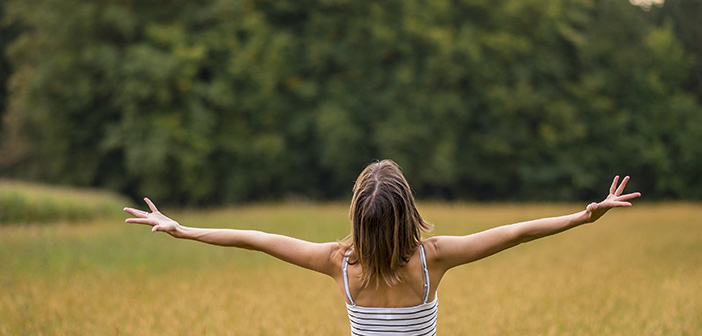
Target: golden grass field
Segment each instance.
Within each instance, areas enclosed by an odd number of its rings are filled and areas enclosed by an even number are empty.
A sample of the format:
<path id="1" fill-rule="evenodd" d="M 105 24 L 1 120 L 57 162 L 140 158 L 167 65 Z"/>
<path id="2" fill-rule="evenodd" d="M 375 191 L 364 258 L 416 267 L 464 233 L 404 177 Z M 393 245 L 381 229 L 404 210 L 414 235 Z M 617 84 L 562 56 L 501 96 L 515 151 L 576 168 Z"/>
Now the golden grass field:
<path id="1" fill-rule="evenodd" d="M 323 276 L 286 264 L 259 253 L 177 240 L 161 233 L 151 233 L 148 227 L 122 223 L 126 215 L 78 223 L 61 222 L 37 225 L 0 226 L 0 335 L 349 335 L 349 328 L 343 299 L 333 281 Z M 597 223 L 517 247 L 494 256 L 450 271 L 439 289 L 440 310 L 438 332 L 442 335 L 702 335 L 702 206 L 698 204 L 637 204 L 632 208 L 614 210 Z M 347 204 L 294 204 L 262 205 L 202 211 L 163 211 L 185 225 L 253 229 L 279 233 L 319 242 L 339 240 L 348 233 Z M 573 205 L 491 205 L 419 203 L 424 218 L 436 225 L 432 234 L 468 234 L 502 224 L 573 212 L 581 208 Z"/>

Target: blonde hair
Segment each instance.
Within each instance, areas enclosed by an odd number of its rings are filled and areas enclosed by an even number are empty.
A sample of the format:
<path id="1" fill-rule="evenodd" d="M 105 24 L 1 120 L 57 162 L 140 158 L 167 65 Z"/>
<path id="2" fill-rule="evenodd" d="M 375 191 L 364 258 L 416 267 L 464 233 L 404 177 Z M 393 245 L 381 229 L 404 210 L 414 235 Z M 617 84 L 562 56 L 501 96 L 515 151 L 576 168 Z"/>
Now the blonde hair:
<path id="1" fill-rule="evenodd" d="M 421 242 L 421 233 L 431 231 L 432 225 L 423 220 L 418 211 L 410 187 L 397 164 L 391 160 L 383 160 L 368 165 L 360 174 L 353 187 L 353 195 L 350 208 L 350 218 L 352 223 L 351 246 L 354 250 L 356 262 L 360 263 L 362 270 L 361 282 L 366 287 L 373 279 L 378 285 L 381 280 L 390 287 L 401 281 L 399 274 L 400 268 L 405 265 Z"/>

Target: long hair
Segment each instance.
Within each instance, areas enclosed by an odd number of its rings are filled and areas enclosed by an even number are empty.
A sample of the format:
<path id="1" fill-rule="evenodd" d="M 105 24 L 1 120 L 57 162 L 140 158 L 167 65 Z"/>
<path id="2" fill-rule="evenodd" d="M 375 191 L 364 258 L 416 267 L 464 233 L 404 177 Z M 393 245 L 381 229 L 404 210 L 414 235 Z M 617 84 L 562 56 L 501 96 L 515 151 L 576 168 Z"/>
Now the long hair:
<path id="1" fill-rule="evenodd" d="M 421 233 L 431 231 L 432 225 L 423 220 L 416 207 L 414 198 L 410 187 L 396 163 L 391 160 L 383 160 L 368 165 L 361 173 L 355 183 L 350 209 L 350 218 L 352 223 L 351 244 L 355 253 L 355 258 L 362 268 L 362 283 L 364 287 L 374 280 L 378 284 L 382 281 L 389 286 L 395 285 L 401 281 L 399 274 L 400 268 L 405 265 L 421 242 Z"/>

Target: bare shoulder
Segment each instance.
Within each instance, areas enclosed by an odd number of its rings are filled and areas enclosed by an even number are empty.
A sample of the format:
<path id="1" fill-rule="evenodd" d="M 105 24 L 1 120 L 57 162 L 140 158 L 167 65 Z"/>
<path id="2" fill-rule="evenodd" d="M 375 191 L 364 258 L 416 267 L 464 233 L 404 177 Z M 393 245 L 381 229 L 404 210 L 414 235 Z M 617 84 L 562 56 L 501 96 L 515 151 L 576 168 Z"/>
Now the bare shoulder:
<path id="1" fill-rule="evenodd" d="M 331 243 L 326 243 L 328 246 L 330 254 L 330 259 L 335 260 L 339 260 L 340 264 L 342 260 L 346 250 L 348 248 L 345 244 L 338 242 L 329 242 Z"/>
<path id="2" fill-rule="evenodd" d="M 433 290 L 435 291 L 447 270 L 445 259 L 445 248 L 441 245 L 446 236 L 434 236 L 421 241 L 426 254 L 428 267 Z"/>
<path id="3" fill-rule="evenodd" d="M 328 246 L 329 255 L 329 259 L 330 263 L 335 270 L 341 270 L 341 267 L 344 255 L 348 247 L 344 244 L 339 242 L 332 242 L 324 244 Z"/>
<path id="4" fill-rule="evenodd" d="M 429 260 L 437 260 L 440 255 L 440 246 L 441 236 L 436 236 L 425 239 L 421 242 L 425 250 L 426 255 Z"/>
<path id="5" fill-rule="evenodd" d="M 455 255 L 460 254 L 461 247 L 459 244 L 462 240 L 466 240 L 465 237 L 451 236 L 435 236 L 422 241 L 427 254 L 427 258 L 436 265 L 440 265 L 446 269 L 453 267 Z"/>

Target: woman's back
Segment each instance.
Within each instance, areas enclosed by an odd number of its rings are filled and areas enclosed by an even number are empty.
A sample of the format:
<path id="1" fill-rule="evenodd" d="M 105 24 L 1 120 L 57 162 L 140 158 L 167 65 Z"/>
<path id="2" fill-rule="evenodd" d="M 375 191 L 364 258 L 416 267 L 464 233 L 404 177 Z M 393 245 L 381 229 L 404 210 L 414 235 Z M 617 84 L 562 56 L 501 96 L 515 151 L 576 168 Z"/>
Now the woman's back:
<path id="1" fill-rule="evenodd" d="M 357 306 L 374 307 L 407 307 L 419 305 L 423 302 L 425 290 L 424 289 L 424 268 L 419 247 L 407 263 L 399 271 L 399 275 L 402 281 L 396 284 L 391 286 L 380 280 L 377 284 L 374 282 L 364 286 L 361 281 L 362 270 L 360 264 L 354 261 L 354 254 L 350 251 L 349 258 L 349 263 L 347 267 L 348 281 L 349 290 L 353 301 Z M 435 296 L 436 284 L 430 276 L 428 295 L 428 301 L 432 301 Z M 343 281 L 339 281 L 339 286 L 342 293 L 345 291 Z M 351 303 L 348 297 L 346 297 L 346 302 Z M 428 249 L 424 249 L 426 254 Z"/>
<path id="2" fill-rule="evenodd" d="M 438 313 L 438 299 L 435 294 L 430 294 L 431 283 L 429 277 L 424 247 L 420 244 L 416 252 L 398 273 L 402 281 L 391 286 L 379 281 L 375 285 L 363 284 L 361 280 L 362 272 L 358 263 L 351 266 L 348 262 L 352 254 L 350 250 L 346 252 L 342 261 L 342 280 L 352 335 L 435 335 Z M 430 302 L 429 297 L 434 297 Z"/>

